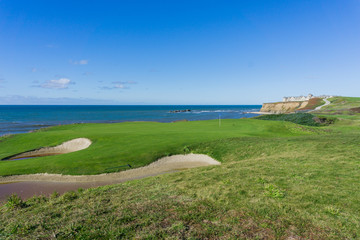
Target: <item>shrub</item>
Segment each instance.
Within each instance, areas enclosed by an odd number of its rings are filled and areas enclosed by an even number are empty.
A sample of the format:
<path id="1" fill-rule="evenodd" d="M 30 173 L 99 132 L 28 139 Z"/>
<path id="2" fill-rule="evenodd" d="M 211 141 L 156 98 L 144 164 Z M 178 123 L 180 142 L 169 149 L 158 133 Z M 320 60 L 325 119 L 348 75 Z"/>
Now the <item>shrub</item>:
<path id="1" fill-rule="evenodd" d="M 26 205 L 22 200 L 17 194 L 14 194 L 9 197 L 8 198 L 6 203 L 5 204 L 6 208 L 11 209 L 15 209 L 24 208 Z"/>
<path id="2" fill-rule="evenodd" d="M 68 191 L 70 192 L 67 192 L 61 196 L 61 200 L 64 202 L 70 202 L 78 198 L 78 197 L 77 193 L 73 191 Z"/>
<path id="3" fill-rule="evenodd" d="M 264 192 L 265 196 L 267 196 L 273 198 L 283 198 L 285 195 L 284 191 L 283 191 L 277 187 L 271 184 L 269 184 L 265 186 L 265 194 Z"/>
<path id="4" fill-rule="evenodd" d="M 261 120 L 283 121 L 293 122 L 294 123 L 302 125 L 311 126 L 320 126 L 321 124 L 315 121 L 314 118 L 315 116 L 311 114 L 307 113 L 297 113 L 293 114 L 280 114 L 262 115 L 254 118 Z"/>
<path id="5" fill-rule="evenodd" d="M 322 125 L 329 125 L 334 124 L 337 120 L 337 118 L 333 117 L 317 116 L 319 117 L 314 117 L 314 121 L 315 121 L 321 124 Z"/>
<path id="6" fill-rule="evenodd" d="M 26 201 L 28 205 L 31 205 L 40 204 L 44 203 L 48 201 L 48 198 L 46 196 L 42 195 L 39 196 L 35 195 L 34 196 L 30 198 Z"/>
<path id="7" fill-rule="evenodd" d="M 340 209 L 336 208 L 332 206 L 327 206 L 329 207 L 326 207 L 325 211 L 330 214 L 334 216 L 336 216 L 340 214 Z"/>
<path id="8" fill-rule="evenodd" d="M 184 146 L 183 150 L 184 154 L 189 154 L 191 151 L 189 147 L 188 146 Z"/>
<path id="9" fill-rule="evenodd" d="M 59 197 L 61 195 L 56 191 L 54 191 L 50 196 L 51 199 L 54 199 Z"/>

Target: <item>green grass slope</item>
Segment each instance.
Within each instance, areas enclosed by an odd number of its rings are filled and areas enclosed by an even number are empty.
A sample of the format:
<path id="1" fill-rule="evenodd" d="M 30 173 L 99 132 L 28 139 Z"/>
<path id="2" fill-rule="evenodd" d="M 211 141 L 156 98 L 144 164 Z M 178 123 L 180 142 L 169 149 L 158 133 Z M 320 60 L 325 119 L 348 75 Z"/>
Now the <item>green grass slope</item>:
<path id="1" fill-rule="evenodd" d="M 360 98 L 358 97 L 336 97 L 328 99 L 331 103 L 330 105 L 325 106 L 318 111 L 315 112 L 319 114 L 337 115 L 341 118 L 351 118 L 353 119 L 360 118 L 360 109 L 356 110 L 356 108 L 360 108 Z"/>
<path id="2" fill-rule="evenodd" d="M 145 122 L 131 122 L 112 124 L 81 124 L 58 126 L 32 133 L 14 135 L 0 140 L 0 159 L 19 153 L 47 146 L 54 146 L 68 140 L 83 137 L 89 138 L 93 143 L 89 148 L 81 151 L 60 155 L 13 161 L 0 161 L 0 176 L 37 173 L 54 173 L 75 175 L 80 174 L 97 174 L 120 170 L 115 167 L 127 164 L 137 167 L 146 165 L 163 156 L 174 154 L 183 153 L 187 146 L 191 144 L 226 138 L 251 136 L 274 137 L 282 137 L 313 134 L 312 129 L 299 129 L 295 124 L 283 122 L 273 122 L 248 119 L 222 120 L 220 128 L 217 120 L 167 123 Z"/>
<path id="3" fill-rule="evenodd" d="M 292 137 L 246 137 L 222 139 L 188 145 L 189 150 L 196 153 L 205 153 L 220 160 L 222 165 L 188 170 L 99 188 L 67 193 L 59 197 L 55 195 L 49 198 L 35 197 L 23 203 L 13 200 L 2 206 L 0 214 L 0 238 L 19 239 L 46 239 L 50 238 L 67 239 L 165 239 L 237 239 L 241 238 L 266 239 L 360 239 L 360 191 L 359 178 L 360 136 L 356 133 L 334 133 L 323 135 L 308 135 Z"/>
<path id="4" fill-rule="evenodd" d="M 167 124 L 153 123 L 89 124 L 62 126 L 35 133 L 18 135 L 1 139 L 0 148 L 1 157 L 45 145 L 54 145 L 76 137 L 89 137 L 94 143 L 90 148 L 76 153 L 21 161 L 0 162 L 1 175 L 48 170 L 73 174 L 104 172 L 107 168 L 132 161 L 140 167 L 163 155 L 187 152 L 207 154 L 222 162 L 220 166 L 203 167 L 119 184 L 67 193 L 61 196 L 54 194 L 50 197 L 34 197 L 26 201 L 13 197 L 0 207 L 0 239 L 168 239 L 360 239 L 360 233 L 360 126 L 359 120 L 342 119 L 327 127 L 309 127 L 288 122 L 246 119 L 242 120 L 224 120 L 220 128 L 217 121 L 184 122 Z"/>

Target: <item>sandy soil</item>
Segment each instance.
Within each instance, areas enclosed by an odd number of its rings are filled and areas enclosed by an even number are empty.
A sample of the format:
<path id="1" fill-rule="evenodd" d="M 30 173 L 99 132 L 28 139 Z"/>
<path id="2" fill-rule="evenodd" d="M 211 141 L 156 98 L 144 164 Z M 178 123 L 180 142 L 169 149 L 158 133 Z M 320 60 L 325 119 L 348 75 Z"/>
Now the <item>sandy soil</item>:
<path id="1" fill-rule="evenodd" d="M 46 156 L 69 153 L 82 150 L 87 148 L 92 144 L 91 140 L 90 140 L 86 138 L 78 138 L 63 143 L 57 146 L 53 147 L 47 147 L 41 148 L 36 150 L 23 153 L 16 155 L 8 159 L 8 160 L 12 160 L 22 158 L 27 158 L 45 156 Z"/>
<path id="2" fill-rule="evenodd" d="M 263 104 L 261 109 L 260 112 L 269 112 L 275 114 L 287 113 L 291 113 L 294 112 L 300 108 L 304 108 L 308 103 L 308 101 L 299 101 L 295 102 L 283 102 L 269 103 L 265 103 Z"/>
<path id="3" fill-rule="evenodd" d="M 0 177 L 0 183 L 19 182 L 28 181 L 35 182 L 39 181 L 50 182 L 97 182 L 102 181 L 121 182 L 128 179 L 133 179 L 156 175 L 168 172 L 185 169 L 213 165 L 220 165 L 221 163 L 206 155 L 200 154 L 190 154 L 186 155 L 176 155 L 162 158 L 155 162 L 154 162 L 147 166 L 129 170 L 120 172 L 114 173 L 95 175 L 78 175 L 76 176 L 72 175 L 50 174 L 44 173 L 40 174 L 18 175 L 14 176 Z"/>

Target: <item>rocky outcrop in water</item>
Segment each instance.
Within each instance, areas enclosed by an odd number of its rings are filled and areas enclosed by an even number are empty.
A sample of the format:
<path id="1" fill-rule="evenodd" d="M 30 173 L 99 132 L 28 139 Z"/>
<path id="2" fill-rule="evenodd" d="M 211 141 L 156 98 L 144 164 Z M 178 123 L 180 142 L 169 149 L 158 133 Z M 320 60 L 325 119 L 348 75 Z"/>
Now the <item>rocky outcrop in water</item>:
<path id="1" fill-rule="evenodd" d="M 191 112 L 191 110 L 189 109 L 185 109 L 183 110 L 176 110 L 170 111 L 170 113 L 174 113 L 187 112 Z"/>

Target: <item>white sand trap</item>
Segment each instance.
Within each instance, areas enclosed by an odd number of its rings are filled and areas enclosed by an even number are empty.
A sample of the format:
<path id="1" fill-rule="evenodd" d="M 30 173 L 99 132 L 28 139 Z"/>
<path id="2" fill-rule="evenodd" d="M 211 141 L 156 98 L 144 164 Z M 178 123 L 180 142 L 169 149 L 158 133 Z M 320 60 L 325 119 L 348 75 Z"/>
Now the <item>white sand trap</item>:
<path id="1" fill-rule="evenodd" d="M 57 146 L 53 147 L 46 147 L 31 151 L 19 154 L 8 159 L 9 160 L 13 160 L 21 158 L 27 158 L 45 156 L 55 155 L 69 153 L 79 151 L 87 148 L 92 144 L 91 140 L 90 140 L 86 138 L 78 138 L 68 141 L 67 141 Z"/>
<path id="2" fill-rule="evenodd" d="M 72 175 L 50 174 L 44 173 L 40 174 L 20 175 L 4 177 L 0 177 L 0 183 L 22 181 L 68 182 L 104 182 L 115 183 L 124 181 L 158 175 L 163 173 L 192 168 L 213 165 L 220 165 L 221 163 L 206 155 L 200 154 L 189 154 L 187 155 L 176 155 L 162 158 L 157 161 L 152 163 L 147 166 L 120 172 L 96 175 L 78 175 L 76 176 Z"/>

